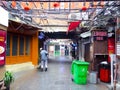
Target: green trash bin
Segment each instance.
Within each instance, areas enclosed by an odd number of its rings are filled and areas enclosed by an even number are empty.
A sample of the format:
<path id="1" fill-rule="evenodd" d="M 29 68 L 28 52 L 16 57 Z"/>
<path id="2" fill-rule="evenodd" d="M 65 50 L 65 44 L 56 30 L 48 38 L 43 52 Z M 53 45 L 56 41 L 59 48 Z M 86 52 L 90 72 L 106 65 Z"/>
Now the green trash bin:
<path id="1" fill-rule="evenodd" d="M 76 60 L 75 59 L 72 63 L 71 68 L 71 72 L 73 76 L 73 81 L 77 84 L 86 84 L 87 82 L 87 74 L 89 63 L 87 62 Z"/>

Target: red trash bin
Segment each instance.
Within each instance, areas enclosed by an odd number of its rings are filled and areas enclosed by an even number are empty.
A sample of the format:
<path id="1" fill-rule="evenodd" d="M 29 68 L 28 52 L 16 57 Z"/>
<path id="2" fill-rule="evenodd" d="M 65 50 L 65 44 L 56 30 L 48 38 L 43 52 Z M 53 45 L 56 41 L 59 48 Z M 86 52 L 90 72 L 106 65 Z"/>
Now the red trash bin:
<path id="1" fill-rule="evenodd" d="M 100 68 L 100 81 L 104 81 L 104 68 Z"/>
<path id="2" fill-rule="evenodd" d="M 106 62 L 101 62 L 100 65 L 100 81 L 108 83 L 111 81 L 110 75 L 111 77 L 110 73 L 111 75 L 110 70 L 110 64 L 109 64 Z"/>

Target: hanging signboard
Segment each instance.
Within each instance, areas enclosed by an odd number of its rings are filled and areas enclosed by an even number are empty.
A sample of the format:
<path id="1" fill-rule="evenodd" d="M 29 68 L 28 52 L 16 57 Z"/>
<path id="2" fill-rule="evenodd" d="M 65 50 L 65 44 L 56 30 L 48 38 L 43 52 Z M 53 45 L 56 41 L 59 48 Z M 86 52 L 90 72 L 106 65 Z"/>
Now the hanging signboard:
<path id="1" fill-rule="evenodd" d="M 120 56 L 120 43 L 117 43 L 117 48 L 116 46 L 117 51 L 117 55 Z"/>
<path id="2" fill-rule="evenodd" d="M 92 32 L 93 40 L 94 40 L 97 41 L 95 40 L 100 41 L 108 39 L 107 38 L 107 32 L 105 31 L 96 31 L 98 30 Z"/>
<path id="3" fill-rule="evenodd" d="M 0 66 L 5 64 L 5 60 L 6 52 L 6 33 L 7 35 L 6 31 L 0 30 Z"/>

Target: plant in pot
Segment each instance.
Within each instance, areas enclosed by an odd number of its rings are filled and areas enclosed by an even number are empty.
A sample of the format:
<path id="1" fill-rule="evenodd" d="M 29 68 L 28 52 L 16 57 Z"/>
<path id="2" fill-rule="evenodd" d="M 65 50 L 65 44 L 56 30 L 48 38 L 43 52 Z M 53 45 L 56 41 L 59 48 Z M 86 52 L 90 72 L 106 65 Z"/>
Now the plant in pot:
<path id="1" fill-rule="evenodd" d="M 6 90 L 10 90 L 10 84 L 14 81 L 14 77 L 12 73 L 10 71 L 6 71 L 4 76 L 4 80 L 3 78 L 5 84 Z"/>

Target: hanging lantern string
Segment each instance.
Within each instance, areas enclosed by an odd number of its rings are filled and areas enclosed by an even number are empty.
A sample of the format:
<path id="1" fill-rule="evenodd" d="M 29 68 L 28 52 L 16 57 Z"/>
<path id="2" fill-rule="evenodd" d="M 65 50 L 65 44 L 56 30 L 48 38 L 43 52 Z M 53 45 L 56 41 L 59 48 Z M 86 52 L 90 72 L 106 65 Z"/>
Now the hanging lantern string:
<path id="1" fill-rule="evenodd" d="M 27 5 L 28 7 L 29 3 L 28 5 L 28 0 L 26 0 L 25 5 Z"/>
<path id="2" fill-rule="evenodd" d="M 86 0 L 83 2 L 83 6 L 86 6 Z"/>
<path id="3" fill-rule="evenodd" d="M 83 4 L 82 11 L 86 11 L 87 10 L 86 5 L 86 0 L 83 2 Z"/>
<path id="4" fill-rule="evenodd" d="M 103 1 L 105 0 L 101 0 L 102 4 L 101 2 L 101 7 L 104 7 L 105 2 Z"/>
<path id="5" fill-rule="evenodd" d="M 56 1 L 53 5 L 54 9 L 55 8 L 59 7 L 59 3 L 57 2 Z"/>
<path id="6" fill-rule="evenodd" d="M 102 0 L 98 2 L 96 6 L 101 7 L 105 6 L 104 5 L 104 0 Z"/>
<path id="7" fill-rule="evenodd" d="M 14 0 L 11 2 L 11 7 L 14 8 L 16 7 L 16 1 Z"/>
<path id="8" fill-rule="evenodd" d="M 97 6 L 101 6 L 101 2 L 100 0 L 97 4 Z"/>
<path id="9" fill-rule="evenodd" d="M 30 9 L 28 1 L 27 3 L 26 1 L 24 9 L 25 11 L 29 11 Z"/>
<path id="10" fill-rule="evenodd" d="M 90 7 L 94 7 L 94 0 L 92 0 L 90 3 Z"/>

